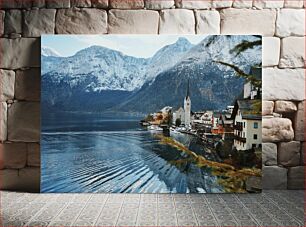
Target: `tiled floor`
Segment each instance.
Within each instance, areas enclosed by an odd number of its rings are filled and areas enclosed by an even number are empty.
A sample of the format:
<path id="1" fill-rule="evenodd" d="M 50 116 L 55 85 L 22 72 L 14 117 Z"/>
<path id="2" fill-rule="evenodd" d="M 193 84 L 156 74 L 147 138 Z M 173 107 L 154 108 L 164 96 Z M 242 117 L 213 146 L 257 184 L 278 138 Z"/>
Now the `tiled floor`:
<path id="1" fill-rule="evenodd" d="M 303 191 L 265 191 L 261 194 L 206 194 L 187 195 L 181 194 L 82 194 L 33 194 L 9 192 L 1 192 L 1 205 L 3 222 L 4 226 L 79 226 L 157 226 L 249 226 L 304 226 L 304 195 Z"/>

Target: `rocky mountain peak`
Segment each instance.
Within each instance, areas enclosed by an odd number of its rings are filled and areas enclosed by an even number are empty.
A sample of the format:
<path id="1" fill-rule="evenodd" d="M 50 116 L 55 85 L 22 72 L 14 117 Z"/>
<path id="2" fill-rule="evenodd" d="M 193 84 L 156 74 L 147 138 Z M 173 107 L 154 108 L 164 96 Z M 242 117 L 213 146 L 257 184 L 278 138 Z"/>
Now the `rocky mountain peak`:
<path id="1" fill-rule="evenodd" d="M 48 47 L 43 47 L 45 46 L 41 47 L 41 55 L 47 57 L 61 57 L 61 55 L 59 53 L 52 49 Z"/>

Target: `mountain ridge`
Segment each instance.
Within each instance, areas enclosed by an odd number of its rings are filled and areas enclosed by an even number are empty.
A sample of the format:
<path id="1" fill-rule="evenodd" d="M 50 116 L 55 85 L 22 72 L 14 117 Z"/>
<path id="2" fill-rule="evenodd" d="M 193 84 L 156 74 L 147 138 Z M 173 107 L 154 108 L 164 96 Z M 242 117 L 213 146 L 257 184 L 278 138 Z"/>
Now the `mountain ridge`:
<path id="1" fill-rule="evenodd" d="M 225 66 L 213 62 L 213 60 L 221 60 L 241 66 L 246 72 L 253 64 L 261 62 L 260 48 L 249 50 L 237 57 L 230 51 L 235 45 L 246 39 L 253 40 L 257 38 L 249 36 L 218 36 L 212 41 L 210 37 L 215 36 L 208 36 L 198 44 L 194 45 L 184 38 L 179 38 L 175 43 L 165 46 L 156 52 L 153 57 L 146 59 L 127 56 L 120 52 L 105 48 L 94 46 L 82 50 L 69 58 L 59 58 L 62 64 L 54 63 L 53 68 L 58 68 L 62 70 L 52 70 L 43 74 L 42 79 L 44 87 L 43 92 L 43 98 L 47 101 L 44 107 L 68 110 L 74 110 L 78 107 L 82 109 L 82 105 L 74 100 L 81 95 L 83 102 L 89 100 L 90 105 L 83 108 L 93 111 L 146 112 L 156 111 L 164 106 L 170 105 L 176 108 L 182 105 L 187 79 L 191 79 L 192 105 L 195 109 L 204 108 L 222 108 L 237 96 L 237 90 L 241 91 L 244 80 L 236 77 L 234 71 Z M 69 64 L 69 60 L 74 62 L 77 56 L 90 62 L 104 66 L 95 71 L 93 68 L 80 60 Z M 55 86 L 67 93 L 65 97 L 50 90 Z M 77 62 L 81 68 L 81 72 L 70 67 Z M 54 57 L 46 57 L 52 61 L 43 63 L 45 67 L 53 63 Z M 105 104 L 104 99 L 110 99 L 114 102 Z M 63 66 L 68 63 L 68 68 Z M 113 92 L 114 97 L 110 98 Z M 83 68 L 85 64 L 87 69 Z"/>

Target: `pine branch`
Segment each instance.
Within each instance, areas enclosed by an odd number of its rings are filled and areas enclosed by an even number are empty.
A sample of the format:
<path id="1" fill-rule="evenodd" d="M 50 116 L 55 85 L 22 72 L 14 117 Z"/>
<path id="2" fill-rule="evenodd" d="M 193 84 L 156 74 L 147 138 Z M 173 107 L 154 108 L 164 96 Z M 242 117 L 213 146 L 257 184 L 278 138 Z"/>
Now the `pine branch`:
<path id="1" fill-rule="evenodd" d="M 207 42 L 205 46 L 208 47 L 212 44 L 214 43 L 217 38 L 217 36 L 212 36 L 210 37 L 209 37 Z"/>
<path id="2" fill-rule="evenodd" d="M 237 45 L 232 49 L 231 48 L 230 53 L 236 53 L 236 57 L 237 56 L 241 53 L 249 49 L 252 49 L 257 46 L 261 46 L 262 44 L 262 40 L 260 39 L 261 40 L 250 41 L 252 42 L 244 40 L 239 44 Z"/>
<path id="3" fill-rule="evenodd" d="M 246 79 L 246 80 L 251 82 L 255 87 L 260 88 L 261 88 L 262 84 L 262 81 L 255 78 L 255 76 L 250 74 L 245 73 L 245 72 L 238 67 L 232 64 L 220 61 L 213 61 L 213 62 L 221 64 L 231 68 L 235 71 L 238 77 Z"/>

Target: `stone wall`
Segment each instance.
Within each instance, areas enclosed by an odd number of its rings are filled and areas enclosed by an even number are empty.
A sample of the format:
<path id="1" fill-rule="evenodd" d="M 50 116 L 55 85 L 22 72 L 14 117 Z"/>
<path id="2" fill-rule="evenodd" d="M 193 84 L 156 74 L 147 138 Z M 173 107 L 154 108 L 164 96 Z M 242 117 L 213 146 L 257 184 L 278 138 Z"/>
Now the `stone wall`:
<path id="1" fill-rule="evenodd" d="M 305 7 L 306 3 L 300 0 L 157 0 L 1 0 L 0 19 L 0 46 L 2 55 L 0 63 L 0 102 L 0 150 L 1 162 L 0 169 L 1 189 L 36 191 L 39 189 L 40 175 L 40 149 L 39 145 L 40 129 L 40 34 L 121 34 L 125 33 L 160 34 L 263 34 L 263 97 L 265 101 L 263 105 L 264 118 L 263 123 L 263 188 L 268 189 L 300 189 L 304 187 L 304 153 L 305 141 L 304 137 L 305 73 Z"/>

